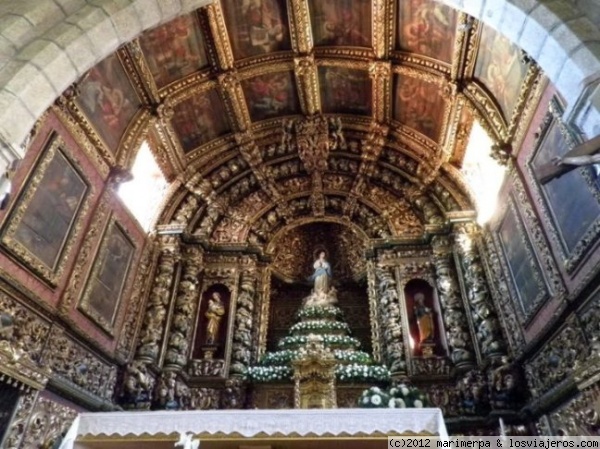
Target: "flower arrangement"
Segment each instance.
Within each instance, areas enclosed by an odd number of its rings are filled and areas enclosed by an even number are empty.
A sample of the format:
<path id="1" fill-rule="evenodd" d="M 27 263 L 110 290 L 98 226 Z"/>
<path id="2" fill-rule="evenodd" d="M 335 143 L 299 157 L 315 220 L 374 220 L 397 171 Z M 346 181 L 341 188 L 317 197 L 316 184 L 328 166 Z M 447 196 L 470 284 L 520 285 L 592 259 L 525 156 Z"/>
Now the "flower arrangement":
<path id="1" fill-rule="evenodd" d="M 358 404 L 361 407 L 373 408 L 378 407 L 401 408 L 421 408 L 428 405 L 426 395 L 416 387 L 404 384 L 399 384 L 391 387 L 387 390 L 383 390 L 378 387 L 372 387 L 364 391 L 359 399 Z"/>
<path id="2" fill-rule="evenodd" d="M 260 361 L 260 365 L 264 366 L 285 365 L 289 365 L 293 359 L 297 356 L 297 351 L 293 350 L 283 350 L 279 351 L 271 352 L 265 354 Z"/>
<path id="3" fill-rule="evenodd" d="M 371 357 L 366 352 L 354 350 L 335 349 L 333 352 L 335 357 L 337 361 L 344 363 L 367 364 L 371 364 L 372 362 Z"/>
<path id="4" fill-rule="evenodd" d="M 294 334 L 299 333 L 317 333 L 338 332 L 349 333 L 350 331 L 349 327 L 346 322 L 317 320 L 306 320 L 295 324 L 290 329 L 290 333 Z"/>
<path id="5" fill-rule="evenodd" d="M 365 408 L 380 408 L 385 407 L 389 400 L 389 394 L 385 391 L 378 387 L 371 387 L 370 389 L 364 390 L 359 399 L 358 403 L 360 407 Z"/>
<path id="6" fill-rule="evenodd" d="M 245 379 L 256 382 L 269 382 L 289 380 L 292 378 L 292 369 L 288 366 L 254 366 L 247 369 L 245 373 Z"/>
<path id="7" fill-rule="evenodd" d="M 342 319 L 343 313 L 339 307 L 331 306 L 311 306 L 300 309 L 296 315 L 296 320 L 325 319 L 329 319 L 333 320 L 338 319 Z"/>
<path id="8" fill-rule="evenodd" d="M 326 334 L 322 336 L 323 341 L 327 347 L 334 346 L 342 347 L 343 346 L 350 348 L 357 348 L 360 346 L 360 342 L 355 338 L 344 335 L 330 335 Z M 291 347 L 298 347 L 307 343 L 307 335 L 293 335 L 282 338 L 278 343 L 278 347 L 284 349 L 288 349 Z"/>
<path id="9" fill-rule="evenodd" d="M 389 381 L 390 373 L 387 367 L 375 365 L 347 364 L 349 365 L 338 365 L 336 368 L 336 378 L 340 381 L 350 381 L 354 382 L 361 381 Z"/>

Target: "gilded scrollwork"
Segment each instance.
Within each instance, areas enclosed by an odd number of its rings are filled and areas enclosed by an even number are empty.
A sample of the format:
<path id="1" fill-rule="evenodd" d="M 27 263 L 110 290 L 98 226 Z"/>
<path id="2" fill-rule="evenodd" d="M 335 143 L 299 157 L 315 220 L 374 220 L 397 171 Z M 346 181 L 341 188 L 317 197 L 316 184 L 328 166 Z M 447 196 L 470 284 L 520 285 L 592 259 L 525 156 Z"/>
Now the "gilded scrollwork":
<path id="1" fill-rule="evenodd" d="M 46 347 L 42 356 L 42 362 L 48 366 L 52 371 L 53 378 L 58 378 L 99 398 L 108 402 L 112 402 L 117 378 L 117 367 L 103 361 L 96 355 L 76 342 L 58 327 L 54 327 L 49 338 L 53 343 Z"/>
<path id="2" fill-rule="evenodd" d="M 152 288 L 149 295 L 146 312 L 142 329 L 140 333 L 138 345 L 136 353 L 136 360 L 141 360 L 150 363 L 157 363 L 166 320 L 171 297 L 171 290 L 175 272 L 175 264 L 179 256 L 179 248 L 177 238 L 167 235 L 160 237 L 160 254 Z"/>
<path id="3" fill-rule="evenodd" d="M 519 353 L 522 349 L 525 343 L 525 339 L 523 333 L 523 329 L 519 324 L 521 320 L 520 314 L 517 314 L 513 302 L 509 299 L 511 298 L 508 285 L 504 274 L 502 262 L 496 249 L 494 239 L 490 231 L 483 231 L 483 238 L 487 265 L 490 271 L 491 277 L 494 281 L 489 287 L 495 302 L 500 310 L 499 316 L 505 332 L 511 351 L 515 354 Z"/>
<path id="4" fill-rule="evenodd" d="M 474 224 L 468 223 L 457 226 L 455 230 L 455 241 L 460 262 L 461 271 L 464 278 L 465 290 L 473 324 L 475 329 L 477 342 L 481 353 L 484 358 L 494 359 L 505 355 L 505 342 L 490 293 L 477 243 L 479 236 L 478 230 Z"/>
<path id="5" fill-rule="evenodd" d="M 399 301 L 397 284 L 393 268 L 377 265 L 374 268 L 378 286 L 378 295 L 379 309 L 378 314 L 381 319 L 381 331 L 385 357 L 385 361 L 393 373 L 404 373 L 407 369 L 404 350 L 402 324 L 401 309 Z"/>
<path id="6" fill-rule="evenodd" d="M 198 301 L 198 276 L 202 268 L 202 253 L 198 247 L 193 246 L 182 249 L 181 262 L 183 266 L 182 274 L 179 283 L 173 311 L 164 364 L 165 368 L 172 370 L 180 370 L 184 368 L 187 363 L 189 349 L 193 326 L 193 321 L 196 310 L 196 305 Z"/>
<path id="7" fill-rule="evenodd" d="M 241 273 L 237 303 L 233 339 L 231 368 L 230 370 L 232 374 L 242 375 L 251 362 L 252 351 L 254 312 L 254 306 L 256 299 L 256 272 L 254 267 L 249 267 Z"/>
<path id="8" fill-rule="evenodd" d="M 530 362 L 525 365 L 525 371 L 530 388 L 533 396 L 538 397 L 557 385 L 573 373 L 574 368 L 582 362 L 589 354 L 589 350 L 586 349 L 587 344 L 581 330 L 578 325 L 571 320 L 553 337 L 551 341 L 545 344 L 541 351 L 532 358 Z"/>
<path id="9" fill-rule="evenodd" d="M 4 447 L 11 449 L 14 449 L 22 447 L 22 442 L 26 436 L 27 426 L 28 422 L 38 398 L 39 392 L 34 390 L 21 395 L 11 422 L 11 424 L 5 436 L 4 442 Z"/>
<path id="10" fill-rule="evenodd" d="M 454 260 L 452 256 L 452 241 L 447 237 L 437 236 L 432 240 L 433 253 L 433 259 L 436 275 L 436 283 L 438 295 L 443 312 L 443 316 L 451 359 L 455 366 L 460 369 L 467 369 L 474 366 L 475 358 L 473 344 L 469 330 L 469 325 L 461 295 L 458 277 L 454 264 Z"/>
<path id="11" fill-rule="evenodd" d="M 594 385 L 585 390 L 581 393 L 566 406 L 555 412 L 550 415 L 554 435 L 573 436 L 587 435 L 594 436 L 598 436 L 598 430 L 600 427 L 600 386 Z"/>
<path id="12" fill-rule="evenodd" d="M 22 438 L 19 446 L 6 446 L 10 447 L 58 447 L 77 414 L 77 410 L 62 403 L 53 401 L 39 395 L 24 425 Z"/>

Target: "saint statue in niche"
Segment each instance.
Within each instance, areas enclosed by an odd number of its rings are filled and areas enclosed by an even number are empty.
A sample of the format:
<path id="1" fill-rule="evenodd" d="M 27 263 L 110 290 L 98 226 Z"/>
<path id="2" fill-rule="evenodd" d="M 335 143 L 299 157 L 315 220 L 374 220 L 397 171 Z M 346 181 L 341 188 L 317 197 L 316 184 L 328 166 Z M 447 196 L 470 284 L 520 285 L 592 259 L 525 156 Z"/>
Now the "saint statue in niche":
<path id="1" fill-rule="evenodd" d="M 207 318 L 206 331 L 206 344 L 213 345 L 217 340 L 221 320 L 225 313 L 225 307 L 218 292 L 213 292 L 211 297 L 208 301 L 207 312 L 206 310 L 205 317 Z"/>
<path id="2" fill-rule="evenodd" d="M 305 306 L 315 306 L 328 305 L 337 303 L 337 291 L 332 285 L 332 272 L 330 263 L 326 259 L 326 250 L 318 250 L 317 257 L 313 265 L 314 273 L 307 279 L 313 283 L 313 290 L 310 296 L 306 297 L 304 302 Z"/>
<path id="3" fill-rule="evenodd" d="M 425 294 L 419 292 L 414 295 L 414 310 L 419 332 L 419 343 L 421 344 L 425 342 L 432 342 L 434 337 L 434 326 L 432 310 L 425 305 Z"/>

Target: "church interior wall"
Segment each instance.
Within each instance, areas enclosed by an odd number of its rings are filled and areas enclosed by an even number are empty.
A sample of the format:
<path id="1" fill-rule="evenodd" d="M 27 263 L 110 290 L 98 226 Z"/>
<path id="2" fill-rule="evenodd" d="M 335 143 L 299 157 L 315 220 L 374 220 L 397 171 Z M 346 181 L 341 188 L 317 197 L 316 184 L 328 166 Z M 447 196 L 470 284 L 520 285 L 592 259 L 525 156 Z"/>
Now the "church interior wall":
<path id="1" fill-rule="evenodd" d="M 102 149 L 75 128 L 58 103 L 37 122 L 25 146 L 14 150 L 53 98 L 100 58 L 144 29 L 204 3 L 197 2 L 154 2 L 145 17 L 136 1 L 124 15 L 138 16 L 139 30 L 112 29 L 95 53 L 86 53 L 58 85 L 49 80 L 29 90 L 13 79 L 31 70 L 30 82 L 47 72 L 36 65 L 35 44 L 26 52 L 20 48 L 54 27 L 42 11 L 14 12 L 10 30 L 2 33 L 12 56 L 19 58 L 17 69 L 0 66 L 0 80 L 11 81 L 0 93 L 0 104 L 13 105 L 3 110 L 10 116 L 0 120 L 0 136 L 6 161 L 25 153 L 13 177 L 14 194 L 6 210 L 0 212 L 2 278 L 0 290 L 0 342 L 25 353 L 31 361 L 51 370 L 38 372 L 40 383 L 21 394 L 11 428 L 36 416 L 55 414 L 61 419 L 29 434 L 27 425 L 5 437 L 6 447 L 21 447 L 31 440 L 55 441 L 77 411 L 121 408 L 238 408 L 251 405 L 288 406 L 294 402 L 290 387 L 248 391 L 241 380 L 243 371 L 274 346 L 290 324 L 300 298 L 294 304 L 269 271 L 270 257 L 247 250 L 243 242 L 229 242 L 230 228 L 224 227 L 224 248 L 221 252 L 194 235 L 200 219 L 197 197 L 182 186 L 165 210 L 156 236 L 147 236 L 116 196 L 116 188 L 133 157 L 131 147 Z M 470 431 L 462 418 L 482 415 L 476 426 L 492 433 L 497 430 L 489 415 L 507 405 L 473 400 L 470 408 L 464 405 L 471 389 L 480 391 L 492 377 L 517 372 L 526 388 L 527 403 L 511 403 L 507 419 L 512 423 L 537 424 L 538 432 L 553 433 L 564 428 L 570 433 L 586 430 L 578 425 L 581 413 L 595 407 L 599 394 L 596 386 L 587 384 L 589 359 L 593 359 L 599 326 L 600 227 L 595 225 L 600 216 L 591 205 L 597 199 L 598 175 L 586 167 L 565 176 L 564 187 L 572 197 L 582 198 L 578 211 L 595 226 L 589 233 L 577 228 L 583 220 L 571 220 L 569 229 L 556 217 L 564 211 L 552 210 L 535 173 L 534 156 L 551 145 L 545 141 L 554 125 L 570 146 L 598 133 L 600 88 L 591 73 L 598 74 L 597 34 L 582 17 L 559 13 L 564 2 L 556 1 L 554 15 L 542 26 L 539 8 L 529 17 L 521 17 L 522 29 L 510 31 L 510 7 L 505 3 L 486 18 L 482 1 L 476 14 L 531 50 L 537 44 L 536 56 L 558 88 L 548 84 L 522 130 L 500 197 L 501 208 L 483 233 L 467 214 L 445 211 L 445 226 L 429 226 L 426 241 L 388 242 L 372 250 L 366 275 L 339 298 L 352 299 L 347 306 L 350 315 L 369 317 L 369 325 L 358 329 L 359 338 L 372 340 L 365 347 L 391 366 L 396 379 L 410 378 L 427 392 L 432 403 L 443 409 L 454 431 Z M 39 167 L 51 163 L 47 153 L 55 140 L 87 188 L 59 254 L 58 269 L 48 270 L 33 257 L 43 249 L 33 243 L 8 242 L 6 232 L 24 202 L 32 183 L 45 183 Z M 435 358 L 427 360 L 412 356 L 408 334 L 398 335 L 398 327 L 419 332 L 411 312 L 415 303 L 405 283 L 419 278 L 436 289 L 428 304 L 439 311 Z M 100 33 L 118 11 L 88 6 L 80 12 L 82 22 L 101 14 L 101 24 L 77 30 L 72 46 L 55 51 L 71 55 Z M 124 273 L 111 305 L 94 303 L 94 281 L 111 260 Z M 220 323 L 219 347 L 213 354 L 205 336 L 207 303 L 214 290 L 223 294 L 226 312 Z M 532 36 L 558 39 L 561 19 L 578 30 L 561 50 L 562 61 L 547 62 L 555 47 L 536 42 Z M 360 386 L 340 395 L 340 404 L 355 405 Z M 66 18 L 85 2 L 71 2 L 61 8 Z M 384 295 L 399 308 L 376 305 Z M 576 67 L 576 85 L 564 75 Z M 460 331 L 444 338 L 441 327 Z M 74 23 L 54 33 L 75 32 Z M 144 131 L 134 130 L 126 138 L 137 139 Z M 39 27 L 26 27 L 20 14 Z M 106 272 L 116 279 L 119 269 Z M 457 183 L 450 190 L 462 191 Z"/>

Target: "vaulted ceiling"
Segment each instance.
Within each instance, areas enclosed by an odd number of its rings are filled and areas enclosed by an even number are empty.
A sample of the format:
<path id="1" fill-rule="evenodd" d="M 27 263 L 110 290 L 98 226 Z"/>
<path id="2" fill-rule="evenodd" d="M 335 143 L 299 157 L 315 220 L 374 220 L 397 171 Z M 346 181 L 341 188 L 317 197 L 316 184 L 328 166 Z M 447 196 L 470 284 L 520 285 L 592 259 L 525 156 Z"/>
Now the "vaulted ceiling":
<path id="1" fill-rule="evenodd" d="M 158 223 L 184 229 L 194 238 L 217 245 L 267 244 L 283 229 L 315 221 L 330 221 L 351 225 L 366 238 L 419 238 L 431 228 L 443 227 L 449 217 L 474 208 L 459 170 L 473 120 L 477 118 L 495 141 L 495 157 L 506 158 L 522 130 L 519 121 L 540 77 L 538 68 L 504 38 L 467 15 L 431 0 L 223 0 L 148 31 L 96 66 L 57 102 L 71 115 L 98 149 L 99 157 L 115 168 L 127 168 L 142 140 L 148 140 L 164 174 L 173 184 Z"/>

